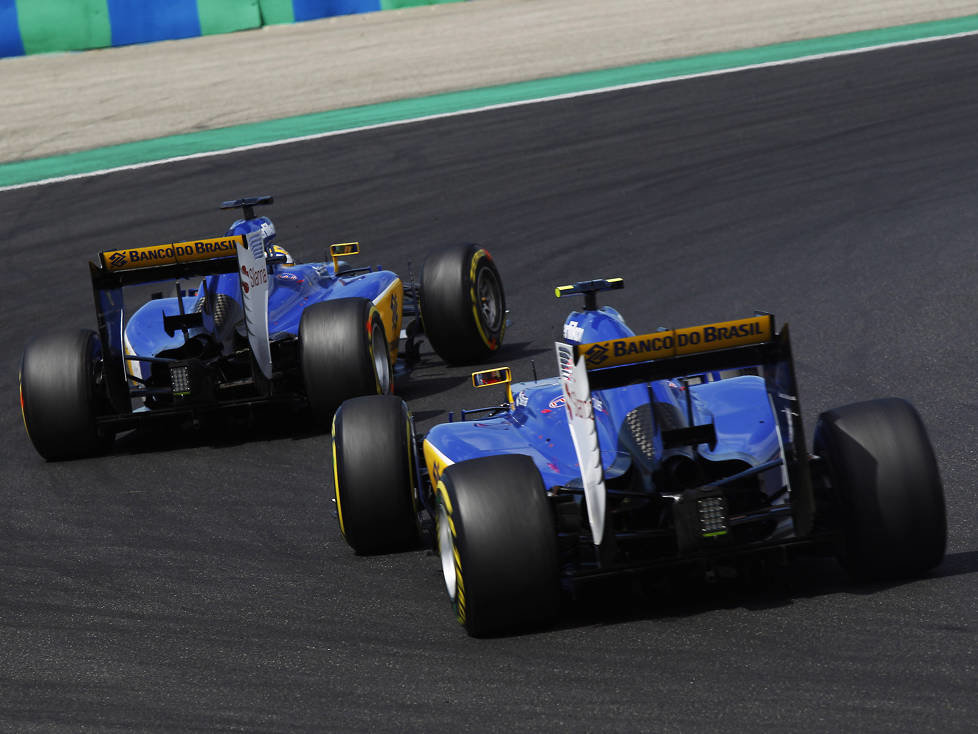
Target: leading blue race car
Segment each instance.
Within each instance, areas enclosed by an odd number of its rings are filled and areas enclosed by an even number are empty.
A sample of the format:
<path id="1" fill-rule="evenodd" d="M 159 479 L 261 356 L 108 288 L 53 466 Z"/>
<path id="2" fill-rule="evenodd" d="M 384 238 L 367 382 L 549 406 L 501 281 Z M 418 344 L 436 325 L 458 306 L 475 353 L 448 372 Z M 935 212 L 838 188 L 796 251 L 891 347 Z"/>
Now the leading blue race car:
<path id="1" fill-rule="evenodd" d="M 722 323 L 635 335 L 614 308 L 597 306 L 597 293 L 624 286 L 620 278 L 559 287 L 557 296 L 584 295 L 584 309 L 569 314 L 556 352 L 559 376 L 515 384 L 506 367 L 473 373 L 475 386 L 506 385 L 504 404 L 462 413 L 462 420 L 436 425 L 424 438 L 415 436 L 407 406 L 393 395 L 347 400 L 335 414 L 332 437 L 335 499 L 341 534 L 358 554 L 407 549 L 426 536 L 435 545 L 458 621 L 473 635 L 502 633 L 551 621 L 558 612 L 559 593 L 591 578 L 639 572 L 656 574 L 677 569 L 719 574 L 759 556 L 783 562 L 795 548 L 836 555 L 855 578 L 870 579 L 919 576 L 940 563 L 945 551 L 946 525 L 943 491 L 935 456 L 922 422 L 911 404 L 899 399 L 874 400 L 829 410 L 818 418 L 812 455 L 806 449 L 787 325 L 777 332 L 769 313 Z"/>
<path id="2" fill-rule="evenodd" d="M 241 209 L 243 214 L 222 237 L 104 251 L 90 267 L 99 330 L 56 331 L 40 335 L 27 345 L 20 368 L 20 397 L 25 426 L 35 449 L 48 461 L 88 456 L 107 451 L 116 433 L 164 418 L 193 419 L 220 411 L 248 411 L 262 403 L 307 404 L 323 426 L 343 399 L 359 395 L 392 393 L 395 378 L 405 374 L 419 357 L 419 339 L 424 335 L 438 355 L 452 364 L 482 361 L 500 348 L 505 328 L 505 299 L 500 275 L 488 251 L 467 243 L 435 251 L 425 259 L 419 282 L 404 282 L 395 273 L 376 267 L 352 267 L 341 258 L 359 254 L 359 243 L 332 244 L 324 262 L 298 264 L 276 240 L 276 228 L 268 217 L 254 215 L 255 207 L 274 203 L 270 195 L 223 202 L 221 209 Z M 123 293 L 143 292 L 140 307 L 129 314 Z M 171 287 L 172 296 L 164 298 L 163 287 Z"/>

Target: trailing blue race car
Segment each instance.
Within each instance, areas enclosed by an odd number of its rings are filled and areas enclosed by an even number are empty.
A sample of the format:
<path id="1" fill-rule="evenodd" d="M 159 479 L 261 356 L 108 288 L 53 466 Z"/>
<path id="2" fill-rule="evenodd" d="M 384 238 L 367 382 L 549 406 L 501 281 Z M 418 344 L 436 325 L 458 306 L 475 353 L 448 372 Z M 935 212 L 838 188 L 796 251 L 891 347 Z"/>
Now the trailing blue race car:
<path id="1" fill-rule="evenodd" d="M 299 264 L 275 241 L 276 231 L 270 218 L 253 214 L 255 206 L 272 204 L 271 196 L 225 201 L 221 209 L 240 208 L 244 213 L 222 237 L 104 251 L 90 267 L 99 330 L 58 331 L 40 335 L 26 346 L 20 373 L 21 404 L 26 430 L 38 453 L 49 461 L 89 456 L 107 450 L 116 433 L 162 417 L 191 418 L 216 411 L 249 409 L 259 403 L 284 402 L 307 404 L 325 426 L 342 400 L 359 395 L 391 393 L 396 376 L 406 373 L 418 357 L 419 339 L 423 334 L 441 358 L 456 364 L 484 360 L 500 347 L 505 329 L 505 298 L 499 273 L 488 251 L 476 245 L 460 245 L 432 252 L 424 262 L 419 283 L 403 282 L 395 273 L 378 268 L 350 266 L 339 258 L 359 254 L 358 242 L 331 245 L 326 261 Z M 122 294 L 174 286 L 172 298 L 158 291 L 130 314 Z"/>
<path id="2" fill-rule="evenodd" d="M 446 586 L 459 622 L 473 635 L 495 634 L 550 621 L 557 615 L 560 590 L 593 577 L 681 568 L 714 571 L 771 553 L 784 560 L 794 548 L 835 554 L 856 578 L 871 579 L 923 575 L 944 557 L 946 530 L 943 490 L 932 447 L 917 412 L 904 400 L 884 399 L 850 405 L 822 413 L 816 425 L 813 455 L 806 450 L 787 325 L 777 332 L 771 315 L 635 336 L 615 309 L 596 306 L 597 292 L 623 287 L 621 279 L 584 282 L 558 289 L 558 296 L 583 294 L 585 309 L 572 312 L 564 323 L 564 343 L 556 343 L 558 377 L 513 384 L 507 367 L 473 374 L 474 385 L 507 384 L 506 403 L 462 414 L 462 420 L 437 425 L 423 438 L 415 436 L 407 406 L 394 396 L 359 397 L 342 404 L 333 422 L 334 486 L 341 533 L 358 554 L 410 548 L 427 535 L 438 549 Z"/>

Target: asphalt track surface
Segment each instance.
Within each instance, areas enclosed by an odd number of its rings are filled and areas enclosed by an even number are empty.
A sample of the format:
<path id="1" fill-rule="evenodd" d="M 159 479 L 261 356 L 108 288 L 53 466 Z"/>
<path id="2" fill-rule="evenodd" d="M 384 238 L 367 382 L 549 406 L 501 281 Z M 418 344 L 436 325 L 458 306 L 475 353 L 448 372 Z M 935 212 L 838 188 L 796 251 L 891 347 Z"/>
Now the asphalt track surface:
<path id="1" fill-rule="evenodd" d="M 978 39 L 968 38 L 484 113 L 1 193 L 4 344 L 0 429 L 5 447 L 0 492 L 0 729 L 10 731 L 203 731 L 640 730 L 969 731 L 978 715 L 976 436 L 974 395 L 976 239 L 978 228 Z M 435 244 L 470 239 L 489 246 L 501 268 L 513 321 L 501 359 L 521 379 L 555 372 L 551 348 L 569 304 L 553 299 L 552 286 L 590 277 L 624 275 L 627 289 L 604 297 L 639 329 L 696 324 L 769 310 L 791 325 L 807 427 L 827 407 L 888 395 L 906 396 L 919 408 L 937 450 L 948 504 L 949 555 L 932 576 L 911 583 L 855 586 L 831 560 L 805 560 L 758 583 L 739 580 L 677 588 L 602 586 L 569 603 L 555 629 L 511 638 L 469 640 L 451 616 L 436 558 L 421 551 L 381 557 L 356 558 L 344 544 L 332 513 L 328 441 L 287 414 L 264 419 L 258 427 L 178 436 L 124 437 L 109 457 L 61 464 L 42 463 L 26 440 L 15 396 L 20 351 L 33 333 L 59 327 L 95 327 L 86 262 L 97 250 L 221 233 L 228 220 L 215 207 L 223 198 L 271 192 L 280 238 L 300 259 L 316 259 L 329 242 L 360 240 L 364 259 L 404 272 Z M 444 367 L 429 353 L 404 393 L 424 430 L 453 409 L 486 404 L 467 384 L 468 370 Z"/>

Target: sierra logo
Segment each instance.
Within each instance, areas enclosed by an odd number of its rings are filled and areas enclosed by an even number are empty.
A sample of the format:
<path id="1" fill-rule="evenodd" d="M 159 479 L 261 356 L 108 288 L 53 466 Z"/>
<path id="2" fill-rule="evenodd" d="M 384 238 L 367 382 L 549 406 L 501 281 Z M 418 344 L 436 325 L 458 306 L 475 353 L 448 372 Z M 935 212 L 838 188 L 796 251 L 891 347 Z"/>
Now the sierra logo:
<path id="1" fill-rule="evenodd" d="M 250 284 L 252 287 L 267 283 L 267 271 L 264 267 L 258 268 L 249 268 L 243 265 L 241 269 L 243 275 L 250 280 Z"/>
<path id="2" fill-rule="evenodd" d="M 267 271 L 264 267 L 258 268 L 252 268 L 242 265 L 241 270 L 242 277 L 241 282 L 242 289 L 245 294 L 249 293 L 251 287 L 255 287 L 268 282 L 268 275 Z"/>

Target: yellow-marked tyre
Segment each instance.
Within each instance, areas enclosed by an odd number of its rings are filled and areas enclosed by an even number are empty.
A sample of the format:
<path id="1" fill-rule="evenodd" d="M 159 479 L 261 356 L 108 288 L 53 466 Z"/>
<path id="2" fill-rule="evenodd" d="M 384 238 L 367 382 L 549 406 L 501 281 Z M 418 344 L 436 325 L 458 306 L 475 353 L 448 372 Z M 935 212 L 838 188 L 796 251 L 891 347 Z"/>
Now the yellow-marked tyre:
<path id="1" fill-rule="evenodd" d="M 821 414 L 815 427 L 814 451 L 825 460 L 830 474 L 832 518 L 841 535 L 839 559 L 849 572 L 858 579 L 877 580 L 919 576 L 939 564 L 944 557 L 946 541 L 946 511 L 942 485 L 934 453 L 922 421 L 914 408 L 905 400 L 889 398 L 844 406 Z"/>
<path id="2" fill-rule="evenodd" d="M 22 359 L 20 374 L 20 397 L 23 419 L 29 437 L 38 453 L 48 461 L 82 458 L 104 453 L 111 445 L 115 435 L 112 431 L 97 425 L 97 415 L 108 407 L 103 384 L 101 344 L 96 334 L 89 330 L 53 332 L 41 335 L 28 344 Z"/>
<path id="3" fill-rule="evenodd" d="M 472 636 L 504 634 L 549 624 L 556 617 L 559 605 L 559 562 L 554 518 L 541 477 L 532 460 L 524 455 L 501 455 L 459 462 L 446 468 L 436 488 L 438 549 L 445 583 L 458 620 Z"/>
<path id="4" fill-rule="evenodd" d="M 357 554 L 367 554 L 402 551 L 416 547 L 420 541 L 415 502 L 414 455 L 408 407 L 399 397 L 386 395 L 358 397 L 345 401 L 335 413 L 332 433 L 334 490 L 340 529 L 346 541 Z"/>
<path id="5" fill-rule="evenodd" d="M 445 361 L 452 364 L 467 364 L 485 360 L 500 348 L 505 330 L 505 294 L 498 271 L 488 251 L 474 244 L 461 244 L 432 253 L 425 259 L 421 274 L 420 311 L 425 333 L 435 352 Z"/>
<path id="6" fill-rule="evenodd" d="M 370 301 L 364 298 L 344 298 L 313 304 L 303 311 L 298 331 L 300 369 L 308 401 L 315 417 L 320 424 L 328 427 L 330 418 L 342 401 L 356 396 L 389 394 L 392 390 L 393 372 L 386 335 L 380 314 Z"/>

